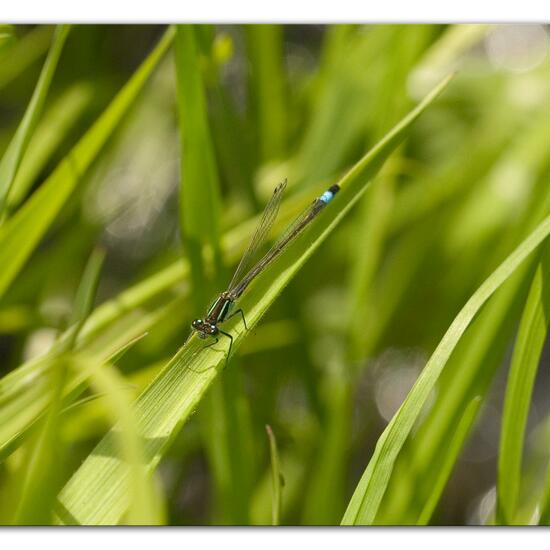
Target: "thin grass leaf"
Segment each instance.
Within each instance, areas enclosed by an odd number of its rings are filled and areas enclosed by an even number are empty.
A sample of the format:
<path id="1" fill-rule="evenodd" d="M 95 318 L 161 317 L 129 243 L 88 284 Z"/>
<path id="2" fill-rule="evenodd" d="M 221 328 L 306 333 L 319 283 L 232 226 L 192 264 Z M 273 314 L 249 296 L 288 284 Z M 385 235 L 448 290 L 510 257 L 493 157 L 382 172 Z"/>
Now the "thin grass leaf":
<path id="1" fill-rule="evenodd" d="M 412 124 L 447 86 L 450 79 L 446 79 L 397 125 L 340 180 L 341 191 L 331 204 L 303 234 L 279 256 L 278 260 L 257 278 L 243 297 L 241 305 L 247 312 L 247 322 L 252 328 L 286 285 L 363 194 L 368 184 L 390 154 L 406 136 Z M 192 338 L 175 356 L 139 397 L 135 406 L 141 434 L 145 441 L 146 458 L 149 471 L 153 471 L 175 435 L 195 409 L 205 392 L 218 374 L 218 368 L 225 363 L 226 348 L 220 345 L 204 349 L 204 342 L 198 338 Z M 113 436 L 111 431 L 89 456 L 67 484 L 59 496 L 60 504 L 73 521 L 83 524 L 110 524 L 119 522 L 127 507 L 127 496 L 124 489 L 129 472 L 127 468 L 113 453 Z M 237 350 L 245 334 L 242 327 L 235 331 L 236 324 L 229 321 L 227 328 L 234 336 L 233 350 Z"/>
<path id="2" fill-rule="evenodd" d="M 422 95 L 446 74 L 450 71 L 457 70 L 462 55 L 481 41 L 495 26 L 484 24 L 461 24 L 457 25 L 450 25 L 440 37 L 429 49 L 417 65 L 411 75 L 410 86 L 413 93 Z"/>
<path id="3" fill-rule="evenodd" d="M 462 417 L 455 431 L 449 441 L 447 447 L 443 450 L 444 454 L 443 464 L 439 471 L 432 490 L 419 515 L 417 525 L 428 525 L 429 522 L 438 503 L 458 457 L 466 439 L 467 438 L 482 402 L 481 397 L 475 397 L 466 408 Z"/>
<path id="4" fill-rule="evenodd" d="M 29 143 L 28 148 L 22 160 L 7 198 L 7 209 L 11 213 L 21 204 L 39 175 L 58 148 L 66 136 L 81 120 L 82 116 L 94 98 L 94 91 L 91 85 L 80 83 L 71 87 L 60 95 L 53 104 L 44 114 L 43 120 L 39 123 Z"/>
<path id="5" fill-rule="evenodd" d="M 312 468 L 311 479 L 307 486 L 307 493 L 301 522 L 306 525 L 328 525 L 336 523 L 345 507 L 346 501 L 346 494 L 344 490 L 345 468 L 348 459 L 349 443 L 351 435 L 350 417 L 353 390 L 352 379 L 344 369 L 334 369 L 324 381 L 325 408 L 326 419 L 321 429 L 322 436 L 321 443 L 316 453 L 316 460 Z"/>
<path id="6" fill-rule="evenodd" d="M 64 204 L 80 181 L 82 176 L 96 157 L 102 147 L 115 130 L 145 84 L 152 71 L 166 52 L 173 38 L 173 30 L 169 28 L 157 46 L 115 98 L 106 110 L 49 177 L 17 213 L 0 228 L 0 265 L 4 266 L 0 273 L 0 297 L 4 294 Z"/>
<path id="7" fill-rule="evenodd" d="M 285 94 L 285 74 L 283 64 L 283 30 L 281 25 L 252 24 L 246 26 L 247 49 L 250 62 L 249 85 L 258 135 L 258 150 L 261 163 L 274 159 L 283 157 L 286 147 L 286 140 L 288 113 Z"/>
<path id="8" fill-rule="evenodd" d="M 522 456 L 527 419 L 535 379 L 543 346 L 546 340 L 550 318 L 550 294 L 548 290 L 547 278 L 550 258 L 550 248 L 546 246 L 534 276 L 519 328 L 509 373 L 504 405 L 498 468 L 497 501 L 497 523 L 510 525 L 514 524 L 521 479 Z"/>
<path id="9" fill-rule="evenodd" d="M 151 480 L 145 465 L 143 445 L 133 408 L 131 396 L 126 389 L 127 383 L 114 366 L 108 363 L 101 364 L 82 356 L 78 356 L 72 359 L 72 367 L 81 372 L 85 372 L 93 388 L 104 397 L 111 420 L 115 426 L 112 431 L 116 445 L 119 450 L 120 456 L 129 469 L 128 484 L 125 489 L 125 493 L 128 499 L 127 510 L 124 523 L 131 525 L 154 525 L 164 523 L 156 494 L 151 484 Z M 70 524 L 70 516 L 66 516 L 64 509 L 59 509 L 58 513 Z"/>
<path id="10" fill-rule="evenodd" d="M 438 389 L 436 402 L 412 439 L 408 443 L 400 455 L 387 492 L 376 520 L 377 523 L 390 524 L 400 523 L 415 524 L 422 507 L 427 500 L 444 464 L 441 449 L 455 431 L 469 402 L 477 395 L 487 401 L 491 383 L 503 362 L 510 342 L 514 336 L 525 302 L 529 285 L 533 276 L 536 258 L 532 258 L 525 263 L 486 306 L 461 340 L 459 347 L 453 354 L 442 375 Z M 507 227 L 506 234 L 499 233 L 499 247 L 494 250 L 494 242 L 486 243 L 492 259 L 487 264 L 488 268 L 497 265 L 550 211 L 550 196 L 547 191 L 546 176 L 542 168 L 547 162 L 539 145 L 528 155 L 523 142 L 539 143 L 544 139 L 542 131 L 547 124 L 545 115 L 533 124 L 529 122 L 530 129 L 512 150 L 507 149 L 507 157 L 516 157 L 522 167 L 529 166 L 530 173 L 541 173 L 541 178 L 536 193 L 531 200 L 533 206 L 525 211 L 518 235 L 518 226 Z M 472 268 L 479 269 L 480 258 L 468 265 L 467 255 L 457 266 L 464 265 L 462 272 L 455 275 L 459 279 L 464 279 Z M 440 214 L 454 231 L 459 223 L 448 209 Z M 485 148 L 482 142 L 478 142 L 474 149 Z M 425 228 L 433 233 L 433 223 Z M 445 310 L 444 305 L 439 304 L 437 310 Z M 472 242 L 470 246 L 474 248 L 479 244 Z M 457 169 L 464 178 L 464 171 Z"/>
<path id="11" fill-rule="evenodd" d="M 545 218 L 531 234 L 516 248 L 484 282 L 470 298 L 453 321 L 423 370 L 420 376 L 405 400 L 379 439 L 374 453 L 354 493 L 342 521 L 344 525 L 359 524 L 371 524 L 374 520 L 391 476 L 395 461 L 440 374 L 465 331 L 483 305 L 494 293 L 520 266 L 523 262 L 546 238 L 550 232 L 550 216 Z"/>
<path id="12" fill-rule="evenodd" d="M 24 478 L 19 502 L 16 507 L 14 523 L 21 525 L 26 525 L 50 523 L 52 507 L 57 489 L 54 484 L 59 483 L 58 476 L 52 475 L 58 453 L 59 441 L 60 416 L 64 406 L 64 394 L 67 381 L 67 361 L 63 354 L 73 348 L 79 330 L 93 306 L 104 256 L 103 252 L 95 251 L 91 256 L 86 267 L 76 295 L 72 324 L 74 328 L 72 336 L 60 350 L 57 358 L 53 360 L 53 369 L 48 381 L 48 389 L 51 396 L 46 417 L 35 443 L 29 450 L 29 461 L 22 474 Z"/>
<path id="13" fill-rule="evenodd" d="M 70 29 L 68 25 L 61 25 L 56 29 L 52 45 L 30 101 L 22 120 L 14 136 L 0 162 L 0 221 L 4 217 L 6 201 L 15 178 L 22 159 L 42 111 L 45 100 L 64 45 Z"/>
<path id="14" fill-rule="evenodd" d="M 281 511 L 282 505 L 282 488 L 284 483 L 280 468 L 279 457 L 276 439 L 272 429 L 269 425 L 266 425 L 266 431 L 268 436 L 270 449 L 271 470 L 272 480 L 272 525 L 276 526 L 280 524 Z"/>
<path id="15" fill-rule="evenodd" d="M 395 468 L 391 479 L 392 491 L 376 519 L 376 523 L 390 524 L 397 523 L 416 524 L 420 513 L 428 500 L 444 466 L 445 454 L 441 452 L 460 422 L 466 423 L 468 418 L 462 415 L 469 404 L 477 395 L 486 400 L 490 383 L 503 360 L 504 355 L 514 331 L 526 296 L 525 282 L 532 273 L 532 261 L 527 259 L 480 312 L 462 338 L 446 366 L 439 381 L 436 402 L 410 442 L 409 448 L 399 456 L 400 469 Z M 472 429 L 475 420 L 473 416 L 469 424 Z"/>
<path id="16" fill-rule="evenodd" d="M 195 314 L 203 307 L 209 298 L 206 271 L 203 259 L 204 248 L 208 246 L 213 251 L 216 270 L 219 274 L 221 264 L 219 244 L 220 240 L 219 218 L 220 208 L 219 183 L 206 106 L 206 100 L 200 67 L 199 49 L 196 36 L 198 31 L 193 25 L 181 25 L 177 27 L 175 42 L 178 108 L 181 148 L 180 217 L 180 227 L 190 264 Z"/>
<path id="17" fill-rule="evenodd" d="M 54 28 L 48 25 L 37 25 L 36 27 L 14 43 L 8 45 L 2 52 L 0 67 L 0 89 L 9 84 L 19 76 L 47 51 L 50 44 Z"/>
<path id="18" fill-rule="evenodd" d="M 96 249 L 92 253 L 84 271 L 75 299 L 71 324 L 70 337 L 65 340 L 65 344 L 59 349 L 62 351 L 73 349 L 78 337 L 78 335 L 86 319 L 92 310 L 99 282 L 100 274 L 105 257 L 105 252 L 101 249 Z"/>
<path id="19" fill-rule="evenodd" d="M 362 200 L 356 215 L 354 234 L 363 236 L 349 248 L 350 258 L 348 269 L 350 273 L 347 298 L 348 324 L 344 330 L 348 363 L 355 359 L 368 357 L 376 331 L 370 328 L 378 322 L 378 311 L 373 308 L 374 281 L 381 258 L 385 250 L 395 193 L 395 171 L 389 162 L 377 178 L 376 182 Z M 324 436 L 316 457 L 317 463 L 314 467 L 305 502 L 304 524 L 336 524 L 345 509 L 347 496 L 344 491 L 346 470 L 348 464 L 349 440 L 354 381 L 344 367 L 341 372 L 328 374 L 326 397 L 327 404 L 326 423 L 322 428 Z M 410 100 L 405 92 L 407 76 L 415 61 L 430 43 L 434 29 L 426 25 L 411 26 L 386 26 L 383 38 L 393 47 L 383 48 L 377 60 L 378 76 L 373 100 L 371 106 L 372 114 L 370 122 L 373 136 L 378 136 L 410 108 Z M 392 160 L 399 158 L 399 149 Z"/>
<path id="20" fill-rule="evenodd" d="M 36 439 L 27 450 L 27 462 L 19 475 L 23 478 L 19 501 L 17 502 L 13 522 L 18 525 L 32 525 L 49 524 L 51 520 L 51 512 L 59 482 L 59 476 L 54 474 L 56 466 L 59 461 L 58 454 L 59 440 L 59 416 L 62 409 L 63 397 L 63 391 L 66 379 L 66 364 L 61 360 L 56 362 L 56 366 L 49 381 L 48 410 L 44 423 Z"/>
<path id="21" fill-rule="evenodd" d="M 183 302 L 177 300 L 164 311 L 164 307 L 157 313 L 153 313 L 138 321 L 133 321 L 134 325 L 114 340 L 105 342 L 98 334 L 107 329 L 107 335 L 113 333 L 107 328 L 123 315 L 135 316 L 136 310 L 140 310 L 147 301 L 159 296 L 184 281 L 189 270 L 186 261 L 179 260 L 158 273 L 126 290 L 119 296 L 102 305 L 93 312 L 79 336 L 79 345 L 88 352 L 99 353 L 97 359 L 101 362 L 107 358 L 105 354 L 115 346 L 124 345 L 138 334 L 156 324 L 161 316 L 172 316 L 180 313 Z M 13 440 L 13 434 L 21 434 L 24 426 L 28 425 L 42 410 L 43 404 L 36 402 L 36 395 L 22 394 L 17 403 L 18 421 L 13 423 L 13 413 L 8 413 L 5 422 L 0 423 L 10 436 L 5 446 L 0 446 L 6 452 L 0 457 L 11 453 L 21 439 L 19 435 Z M 15 388 L 28 385 L 29 376 L 36 377 L 47 365 L 43 359 L 29 363 L 4 377 L 1 382 L 2 393 L 6 395 Z M 243 247 L 248 240 L 250 231 L 257 226 L 257 219 L 252 219 L 232 230 L 224 239 L 227 261 L 234 262 L 238 259 Z M 283 205 L 276 224 L 280 229 L 302 208 L 310 201 L 310 197 L 305 195 L 293 197 Z M 40 388 L 34 385 L 31 390 L 40 396 Z M 29 409 L 29 402 L 34 407 Z M 186 291 L 185 284 L 181 290 Z"/>

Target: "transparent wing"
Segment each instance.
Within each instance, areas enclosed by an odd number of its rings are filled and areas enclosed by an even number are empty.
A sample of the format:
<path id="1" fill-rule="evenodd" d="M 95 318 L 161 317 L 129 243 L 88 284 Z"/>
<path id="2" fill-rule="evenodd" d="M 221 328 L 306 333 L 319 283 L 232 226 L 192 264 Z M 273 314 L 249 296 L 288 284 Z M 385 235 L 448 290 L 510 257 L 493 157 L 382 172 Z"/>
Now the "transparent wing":
<path id="1" fill-rule="evenodd" d="M 236 280 L 235 284 L 230 287 L 229 291 L 233 299 L 238 298 L 258 273 L 263 269 L 286 248 L 286 247 L 309 223 L 320 211 L 326 203 L 317 198 L 312 204 L 289 225 L 282 235 L 261 259 L 243 276 Z"/>
<path id="2" fill-rule="evenodd" d="M 277 216 L 283 194 L 287 184 L 286 179 L 276 187 L 271 198 L 265 208 L 260 221 L 245 251 L 229 285 L 228 291 L 237 286 L 240 280 L 250 267 L 256 252 L 265 240 L 267 235 Z"/>

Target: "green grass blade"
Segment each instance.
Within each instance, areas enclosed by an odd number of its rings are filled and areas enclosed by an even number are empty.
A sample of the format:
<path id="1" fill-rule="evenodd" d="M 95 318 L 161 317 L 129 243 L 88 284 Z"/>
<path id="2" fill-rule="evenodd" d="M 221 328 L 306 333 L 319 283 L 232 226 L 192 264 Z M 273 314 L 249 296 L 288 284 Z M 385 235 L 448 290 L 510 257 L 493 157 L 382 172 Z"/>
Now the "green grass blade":
<path id="1" fill-rule="evenodd" d="M 450 71 L 456 70 L 462 55 L 481 41 L 492 29 L 492 25 L 482 24 L 458 24 L 449 26 L 440 37 L 429 49 L 416 66 L 411 76 L 411 87 L 414 94 L 418 93 L 422 94 L 441 78 Z"/>
<path id="2" fill-rule="evenodd" d="M 189 286 L 186 282 L 189 276 L 189 263 L 184 259 L 180 259 L 160 271 L 130 287 L 114 298 L 102 304 L 93 311 L 78 334 L 77 345 L 78 350 L 96 356 L 99 363 L 107 360 L 114 351 L 156 325 L 160 319 L 166 318 L 180 312 L 185 303 L 182 299 L 189 293 Z M 40 416 L 46 404 L 41 393 L 41 387 L 36 384 L 29 386 L 29 380 L 42 376 L 51 366 L 50 356 L 57 351 L 53 348 L 47 355 L 28 361 L 0 379 L 0 403 L 10 400 L 9 407 L 0 406 L 0 461 L 16 448 L 27 428 Z M 224 256 L 229 263 L 237 261 L 249 239 L 250 232 L 257 226 L 259 216 L 245 222 L 229 232 L 223 239 Z M 275 226 L 281 230 L 289 220 L 308 204 L 310 197 L 302 196 L 293 196 L 283 205 Z M 173 300 L 169 304 L 160 306 L 146 315 L 142 313 L 148 302 L 162 297 L 176 289 L 182 294 L 182 298 Z M 70 336 L 71 331 L 67 331 L 60 339 L 60 343 Z M 111 335 L 110 340 L 104 341 L 103 334 Z M 122 332 L 116 330 L 117 323 L 123 326 Z M 131 319 L 131 324 L 127 327 L 126 318 Z M 113 335 L 113 326 L 117 336 Z"/>
<path id="3" fill-rule="evenodd" d="M 322 433 L 321 443 L 316 453 L 316 459 L 312 467 L 311 479 L 308 484 L 302 519 L 302 523 L 306 525 L 328 525 L 335 524 L 345 508 L 346 503 L 345 482 L 345 467 L 348 460 L 349 442 L 352 430 L 350 420 L 352 405 L 353 386 L 351 376 L 343 369 L 333 369 L 337 372 L 329 374 L 324 382 L 325 395 L 329 396 L 325 405 L 326 420 L 321 429 Z"/>
<path id="4" fill-rule="evenodd" d="M 59 356 L 55 359 L 48 385 L 48 389 L 51 397 L 45 420 L 34 445 L 29 450 L 29 461 L 24 470 L 21 494 L 15 513 L 15 524 L 26 525 L 50 523 L 52 518 L 51 513 L 56 493 L 59 487 L 55 488 L 55 483 L 59 484 L 58 476 L 52 475 L 57 457 L 60 444 L 59 438 L 60 414 L 64 405 L 63 399 L 67 380 L 67 362 L 62 353 L 72 350 L 79 329 L 92 308 L 95 297 L 104 256 L 103 252 L 95 251 L 91 256 L 86 267 L 76 295 L 73 316 L 73 335 L 59 351 Z"/>
<path id="5" fill-rule="evenodd" d="M 145 84 L 152 71 L 170 46 L 174 30 L 169 29 L 157 46 L 115 98 L 106 110 L 49 177 L 17 213 L 0 228 L 0 263 L 3 267 L 0 273 L 0 296 L 3 295 L 47 230 L 91 163 L 96 157 L 102 147 L 115 130 Z"/>
<path id="6" fill-rule="evenodd" d="M 0 89 L 10 83 L 20 75 L 48 50 L 53 32 L 53 27 L 46 25 L 38 25 L 19 40 L 12 45 L 8 44 L 2 54 L 0 65 Z"/>
<path id="7" fill-rule="evenodd" d="M 282 492 L 283 480 L 280 468 L 278 451 L 276 439 L 272 429 L 269 425 L 266 425 L 266 431 L 269 439 L 272 482 L 272 525 L 279 525 L 280 521 L 282 502 Z"/>
<path id="8" fill-rule="evenodd" d="M 3 49 L 7 47 L 13 43 L 15 39 L 15 29 L 13 25 L 9 24 L 0 24 L 0 54 Z"/>
<path id="9" fill-rule="evenodd" d="M 14 523 L 20 525 L 38 525 L 51 523 L 51 512 L 60 481 L 54 473 L 58 457 L 60 416 L 63 400 L 63 394 L 66 378 L 66 364 L 61 358 L 56 364 L 49 381 L 49 408 L 43 425 L 36 439 L 28 449 L 27 463 L 20 474 L 23 479 L 20 497 L 17 503 L 14 518 Z"/>
<path id="10" fill-rule="evenodd" d="M 57 98 L 55 102 L 44 114 L 43 120 L 38 125 L 29 143 L 28 148 L 22 160 L 7 199 L 7 208 L 10 213 L 16 209 L 27 195 L 40 173 L 57 150 L 65 137 L 81 120 L 82 116 L 94 98 L 94 91 L 91 85 L 80 83 L 71 87 Z"/>
<path id="11" fill-rule="evenodd" d="M 285 95 L 285 84 L 286 78 L 283 65 L 283 30 L 281 25 L 254 25 L 246 25 L 247 50 L 250 61 L 249 85 L 258 134 L 259 159 L 261 163 L 283 157 L 286 147 L 286 140 L 288 112 Z"/>
<path id="12" fill-rule="evenodd" d="M 100 364 L 81 355 L 72 360 L 72 365 L 77 371 L 85 373 L 95 391 L 104 396 L 110 417 L 116 425 L 112 431 L 116 447 L 129 470 L 125 492 L 128 499 L 127 513 L 125 517 L 124 523 L 132 525 L 149 525 L 162 524 L 163 520 L 159 512 L 159 506 L 144 459 L 145 453 L 143 447 L 146 443 L 141 439 L 131 399 L 126 388 L 127 383 L 114 366 L 108 363 Z M 63 509 L 59 509 L 58 514 L 68 523 L 72 523 L 70 516 Z"/>
<path id="13" fill-rule="evenodd" d="M 219 219 L 220 205 L 218 176 L 208 119 L 205 92 L 200 69 L 199 47 L 196 27 L 192 25 L 181 25 L 177 27 L 175 44 L 176 58 L 177 93 L 181 149 L 180 216 L 180 226 L 190 263 L 195 314 L 206 305 L 206 301 L 210 299 L 206 273 L 203 258 L 203 249 L 208 246 L 213 250 L 218 273 L 220 265 L 219 243 L 220 239 Z"/>
<path id="14" fill-rule="evenodd" d="M 448 78 L 435 89 L 348 172 L 340 181 L 342 190 L 320 217 L 253 283 L 242 300 L 242 306 L 247 312 L 247 322 L 252 328 L 286 285 L 363 194 L 369 182 L 392 152 L 406 136 L 412 124 L 448 85 Z M 203 395 L 218 374 L 218 367 L 225 363 L 226 348 L 220 345 L 204 349 L 204 342 L 193 337 L 173 358 L 138 398 L 135 408 L 141 436 L 145 441 L 145 449 L 148 470 L 153 471 L 175 435 L 197 406 Z M 110 432 L 89 456 L 67 484 L 59 496 L 60 505 L 74 521 L 83 524 L 110 524 L 119 522 L 128 504 L 127 495 L 124 489 L 129 472 L 127 467 L 116 456 L 112 431 Z M 235 332 L 235 325 L 242 322 L 228 322 L 227 330 L 233 334 L 235 351 L 245 336 L 242 326 Z"/>
<path id="15" fill-rule="evenodd" d="M 500 265 L 485 281 L 471 297 L 453 321 L 426 365 L 410 393 L 379 439 L 374 453 L 354 493 L 342 521 L 343 524 L 370 524 L 374 521 L 381 501 L 389 482 L 395 461 L 440 374 L 465 331 L 483 305 L 504 282 L 509 278 L 529 255 L 543 242 L 550 232 L 550 217 L 546 217 L 541 223 Z"/>
<path id="16" fill-rule="evenodd" d="M 50 85 L 64 45 L 70 29 L 68 25 L 61 25 L 56 30 L 51 48 L 44 65 L 31 99 L 21 122 L 14 136 L 0 162 L 0 221 L 4 215 L 6 201 L 22 159 L 42 111 Z"/>
<path id="17" fill-rule="evenodd" d="M 476 397 L 467 406 L 461 419 L 447 446 L 444 450 L 444 455 L 443 464 L 439 471 L 432 490 L 419 515 L 417 525 L 428 525 L 451 473 L 455 463 L 467 437 L 470 432 L 471 426 L 476 417 L 482 402 L 481 397 Z"/>
<path id="18" fill-rule="evenodd" d="M 550 467 L 549 467 L 546 474 L 546 478 L 542 495 L 539 503 L 540 513 L 538 521 L 539 525 L 550 525 Z"/>
<path id="19" fill-rule="evenodd" d="M 550 256 L 550 247 L 545 247 L 542 258 L 535 273 L 525 307 L 518 332 L 510 369 L 504 404 L 498 467 L 497 502 L 497 523 L 512 525 L 516 514 L 521 475 L 522 454 L 527 420 L 533 387 L 543 346 L 547 337 L 550 309 L 550 297 L 547 280 Z"/>
<path id="20" fill-rule="evenodd" d="M 453 353 L 439 381 L 436 401 L 410 443 L 409 448 L 399 456 L 400 470 L 396 468 L 391 480 L 391 491 L 387 502 L 383 502 L 384 510 L 380 509 L 381 523 L 387 524 L 398 523 L 416 524 L 421 510 L 429 499 L 433 488 L 442 474 L 445 456 L 441 449 L 453 435 L 461 421 L 463 425 L 469 420 L 462 415 L 469 404 L 477 395 L 486 400 L 491 381 L 502 362 L 507 348 L 516 328 L 521 309 L 526 297 L 525 281 L 531 276 L 533 262 L 529 259 L 510 278 L 480 312 L 462 338 L 457 348 Z M 471 418 L 470 425 L 472 429 L 475 418 Z M 423 503 L 421 507 L 414 506 L 419 502 Z"/>

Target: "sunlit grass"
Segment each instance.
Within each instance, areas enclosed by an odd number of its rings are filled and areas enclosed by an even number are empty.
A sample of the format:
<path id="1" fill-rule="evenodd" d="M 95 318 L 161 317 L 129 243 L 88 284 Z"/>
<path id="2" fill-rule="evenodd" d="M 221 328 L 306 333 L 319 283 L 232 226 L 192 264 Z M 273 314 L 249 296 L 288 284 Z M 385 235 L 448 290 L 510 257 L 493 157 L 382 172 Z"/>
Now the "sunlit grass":
<path id="1" fill-rule="evenodd" d="M 543 27 L 522 27 L 534 42 L 528 53 L 498 50 L 509 30 L 487 25 L 336 26 L 320 27 L 182 25 L 168 28 L 128 27 L 0 28 L 0 104 L 15 113 L 0 130 L 0 375 L 0 522 L 5 523 L 321 524 L 546 523 L 550 514 L 549 452 L 543 440 L 548 411 L 540 396 L 546 380 L 537 378 L 548 327 L 545 282 L 550 205 L 547 182 L 550 170 L 550 64 Z M 208 349 L 196 336 L 188 340 L 190 319 L 202 316 L 215 296 L 224 290 L 274 186 L 285 177 L 289 183 L 272 239 L 326 187 L 338 181 L 342 191 L 300 237 L 256 279 L 240 300 L 250 331 L 236 317 L 223 326 L 234 338 L 231 358 L 223 340 Z M 538 414 L 534 431 L 527 417 L 533 407 Z M 125 40 L 139 45 L 130 60 Z M 107 255 L 91 253 L 99 242 Z"/>

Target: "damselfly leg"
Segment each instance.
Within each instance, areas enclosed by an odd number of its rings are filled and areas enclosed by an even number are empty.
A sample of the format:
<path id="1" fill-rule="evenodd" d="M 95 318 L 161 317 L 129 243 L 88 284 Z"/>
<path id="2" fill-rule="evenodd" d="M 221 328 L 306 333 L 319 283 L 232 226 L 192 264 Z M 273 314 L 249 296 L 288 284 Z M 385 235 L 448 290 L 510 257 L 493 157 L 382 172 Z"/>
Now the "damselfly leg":
<path id="1" fill-rule="evenodd" d="M 239 309 L 230 314 L 226 319 L 227 320 L 228 320 L 235 316 L 235 315 L 240 314 L 242 318 L 243 323 L 246 330 L 248 330 L 248 328 L 244 314 L 243 310 L 240 307 Z"/>

